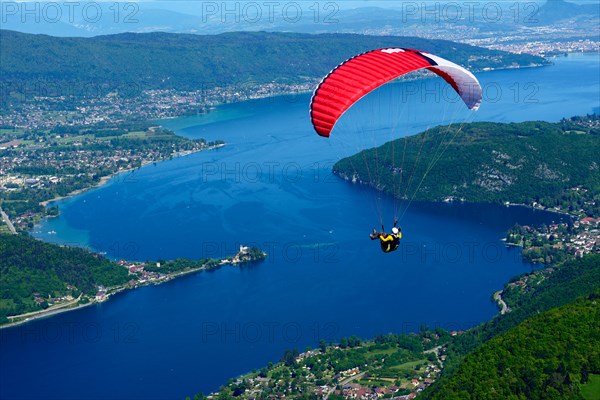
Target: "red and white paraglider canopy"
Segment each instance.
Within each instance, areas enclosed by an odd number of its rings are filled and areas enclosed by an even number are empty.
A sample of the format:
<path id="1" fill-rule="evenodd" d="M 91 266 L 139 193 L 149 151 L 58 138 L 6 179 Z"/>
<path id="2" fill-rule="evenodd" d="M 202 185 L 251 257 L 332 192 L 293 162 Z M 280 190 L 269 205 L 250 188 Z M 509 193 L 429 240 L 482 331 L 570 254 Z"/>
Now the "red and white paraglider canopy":
<path id="1" fill-rule="evenodd" d="M 478 110 L 482 97 L 482 90 L 478 81 L 472 73 L 457 64 L 431 54 L 412 49 L 398 48 L 385 48 L 367 52 L 354 57 L 339 65 L 324 78 L 316 89 L 311 100 L 310 110 L 311 120 L 315 129 L 320 136 L 329 137 L 332 130 L 340 116 L 362 97 L 382 85 L 408 73 L 423 69 L 429 70 L 440 76 L 450 84 L 462 99 L 469 109 Z"/>

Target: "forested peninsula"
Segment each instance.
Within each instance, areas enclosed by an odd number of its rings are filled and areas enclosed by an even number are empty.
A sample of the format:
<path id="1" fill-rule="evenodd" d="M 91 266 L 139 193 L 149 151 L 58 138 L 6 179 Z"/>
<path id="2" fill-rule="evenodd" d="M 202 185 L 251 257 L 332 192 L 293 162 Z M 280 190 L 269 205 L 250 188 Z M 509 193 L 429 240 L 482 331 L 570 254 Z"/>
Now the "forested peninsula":
<path id="1" fill-rule="evenodd" d="M 106 300 L 113 294 L 126 290 L 149 284 L 159 284 L 183 274 L 218 268 L 224 265 L 237 265 L 262 261 L 267 255 L 259 249 L 241 246 L 237 254 L 220 259 L 206 258 L 195 260 L 183 259 L 150 261 L 110 260 L 103 256 L 78 247 L 61 246 L 43 242 L 25 235 L 0 234 L 0 326 L 23 322 Z"/>
<path id="2" fill-rule="evenodd" d="M 538 121 L 515 123 L 497 123 L 487 122 L 439 126 L 419 134 L 399 139 L 339 161 L 333 167 L 334 173 L 345 179 L 374 187 L 386 193 L 405 200 L 486 202 L 523 204 L 587 216 L 600 216 L 600 116 L 594 115 L 564 119 L 557 123 Z"/>

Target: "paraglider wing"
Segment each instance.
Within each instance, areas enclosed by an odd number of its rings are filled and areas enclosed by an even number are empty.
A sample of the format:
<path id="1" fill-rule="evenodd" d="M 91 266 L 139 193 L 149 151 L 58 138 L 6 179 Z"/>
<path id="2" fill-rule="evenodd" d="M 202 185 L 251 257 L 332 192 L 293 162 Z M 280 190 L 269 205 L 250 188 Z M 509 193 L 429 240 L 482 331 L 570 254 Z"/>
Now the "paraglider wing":
<path id="1" fill-rule="evenodd" d="M 418 50 L 398 48 L 385 48 L 367 52 L 352 58 L 339 65 L 326 76 L 317 87 L 312 97 L 310 108 L 311 121 L 317 133 L 322 136 L 329 137 L 334 126 L 343 113 L 362 97 L 382 85 L 408 73 L 422 69 L 427 69 L 437 74 L 447 81 L 460 96 L 469 109 L 477 110 L 481 102 L 482 90 L 476 78 L 472 73 L 460 66 L 442 58 Z"/>

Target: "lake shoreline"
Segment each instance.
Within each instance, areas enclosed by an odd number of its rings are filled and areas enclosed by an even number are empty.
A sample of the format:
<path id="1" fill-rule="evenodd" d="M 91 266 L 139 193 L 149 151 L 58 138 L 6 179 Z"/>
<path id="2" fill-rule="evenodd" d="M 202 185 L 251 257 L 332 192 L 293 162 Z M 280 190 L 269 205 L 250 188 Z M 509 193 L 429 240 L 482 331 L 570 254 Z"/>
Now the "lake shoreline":
<path id="1" fill-rule="evenodd" d="M 149 164 L 163 162 L 168 160 L 187 156 L 199 152 L 217 149 L 226 145 L 224 144 L 217 144 L 203 149 L 188 151 L 184 154 L 174 155 L 173 157 L 155 161 L 144 161 L 140 166 L 117 171 L 109 175 L 103 176 L 100 179 L 97 183 L 91 186 L 73 191 L 64 196 L 58 196 L 51 199 L 40 202 L 39 205 L 46 207 L 50 204 L 53 203 L 71 198 L 91 190 L 99 188 L 108 183 L 111 179 L 120 174 L 136 171 Z M 55 216 L 47 216 L 41 220 L 51 217 Z"/>
<path id="2" fill-rule="evenodd" d="M 0 330 L 4 329 L 8 329 L 13 327 L 17 327 L 30 322 L 41 319 L 48 318 L 64 313 L 81 309 L 85 307 L 93 305 L 99 303 L 94 301 L 88 302 L 90 303 L 78 304 L 70 307 L 68 306 L 62 307 L 49 311 L 42 310 L 33 315 L 24 319 L 0 325 Z M 15 319 L 20 318 L 25 318 L 18 315 L 14 316 L 7 317 Z"/>
<path id="3" fill-rule="evenodd" d="M 155 279 L 150 280 L 146 280 L 142 282 L 138 281 L 133 285 L 128 283 L 123 285 L 107 288 L 106 292 L 103 296 L 90 299 L 88 303 L 80 303 L 81 296 L 63 305 L 60 305 L 54 309 L 35 311 L 13 316 L 8 316 L 7 319 L 18 319 L 20 320 L 0 325 L 0 330 L 18 326 L 40 319 L 47 318 L 63 313 L 80 309 L 91 305 L 104 303 L 116 294 L 137 289 L 143 287 L 153 285 L 159 285 L 184 276 L 196 273 L 215 270 L 227 265 L 236 266 L 240 266 L 246 264 L 261 262 L 267 257 L 267 253 L 263 252 L 261 257 L 252 256 L 248 259 L 242 258 L 246 254 L 241 247 L 239 252 L 232 257 L 227 257 L 217 260 L 213 260 L 213 263 L 208 262 L 201 266 L 196 268 L 192 268 L 165 274 Z"/>

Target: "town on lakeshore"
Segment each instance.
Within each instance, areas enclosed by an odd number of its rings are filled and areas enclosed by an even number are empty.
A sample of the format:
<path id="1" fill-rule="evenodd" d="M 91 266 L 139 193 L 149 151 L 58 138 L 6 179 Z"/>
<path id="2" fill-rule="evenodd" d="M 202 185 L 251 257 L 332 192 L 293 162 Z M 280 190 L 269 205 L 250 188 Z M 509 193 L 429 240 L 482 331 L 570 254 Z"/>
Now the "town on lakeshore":
<path id="1" fill-rule="evenodd" d="M 600 253 L 600 218 L 586 217 L 567 223 L 558 223 L 536 227 L 516 225 L 508 231 L 505 243 L 523 246 L 523 256 L 527 261 L 549 264 L 562 262 L 571 257 L 580 258 L 589 253 Z"/>
<path id="2" fill-rule="evenodd" d="M 54 207 L 46 207 L 50 201 L 77 194 L 84 190 L 103 184 L 115 174 L 133 170 L 147 164 L 190 154 L 198 151 L 214 149 L 223 146 L 223 141 L 207 142 L 203 139 L 193 140 L 181 138 L 164 129 L 144 123 L 133 123 L 119 128 L 111 126 L 100 129 L 77 129 L 54 134 L 42 133 L 35 131 L 13 130 L 0 129 L 0 179 L 0 207 L 5 225 L 0 227 L 0 232 L 7 230 L 13 233 L 31 230 L 42 218 L 58 215 L 58 209 Z M 7 142 L 9 137 L 20 137 Z"/>
<path id="3" fill-rule="evenodd" d="M 301 393 L 312 398 L 327 399 L 358 399 L 371 400 L 383 398 L 402 400 L 410 400 L 435 382 L 441 375 L 446 358 L 446 343 L 449 339 L 463 334 L 463 331 L 446 331 L 440 328 L 433 330 L 423 326 L 418 333 L 407 335 L 396 335 L 392 334 L 377 336 L 371 341 L 362 342 L 358 337 L 342 338 L 338 344 L 328 344 L 322 339 L 318 349 L 307 348 L 302 354 L 295 350 L 286 351 L 279 362 L 232 380 L 218 391 L 205 397 L 214 400 L 236 398 L 251 400 L 262 399 L 282 399 Z M 194 399 L 204 398 L 202 394 L 194 396 Z"/>

